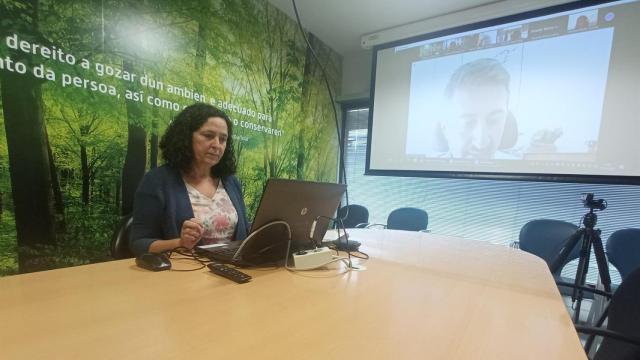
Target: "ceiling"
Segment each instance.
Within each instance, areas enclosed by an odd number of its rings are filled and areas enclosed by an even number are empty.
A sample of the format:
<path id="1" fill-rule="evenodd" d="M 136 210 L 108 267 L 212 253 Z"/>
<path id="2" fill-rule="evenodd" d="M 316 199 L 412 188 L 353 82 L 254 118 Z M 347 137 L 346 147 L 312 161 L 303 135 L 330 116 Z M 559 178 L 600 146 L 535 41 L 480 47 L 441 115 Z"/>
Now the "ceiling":
<path id="1" fill-rule="evenodd" d="M 497 3 L 505 0 L 361 0 L 296 0 L 296 4 L 302 25 L 339 53 L 343 55 L 362 50 L 360 42 L 363 35 L 372 33 L 410 23 L 472 8 L 483 5 Z M 272 4 L 295 20 L 295 15 L 292 4 L 292 0 L 267 0 Z"/>

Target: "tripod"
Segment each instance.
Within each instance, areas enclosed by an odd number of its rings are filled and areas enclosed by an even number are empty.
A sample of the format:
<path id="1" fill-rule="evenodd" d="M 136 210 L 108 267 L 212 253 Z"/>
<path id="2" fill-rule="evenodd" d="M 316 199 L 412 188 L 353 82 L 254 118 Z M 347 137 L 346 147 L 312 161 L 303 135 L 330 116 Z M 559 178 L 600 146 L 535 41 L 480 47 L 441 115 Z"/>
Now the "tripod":
<path id="1" fill-rule="evenodd" d="M 573 288 L 572 295 L 572 302 L 576 303 L 574 315 L 574 323 L 578 322 L 582 300 L 584 296 L 583 290 L 610 296 L 611 292 L 611 282 L 607 260 L 600 235 L 600 229 L 593 229 L 597 222 L 597 216 L 594 212 L 594 208 L 590 206 L 590 211 L 583 218 L 583 223 L 584 227 L 580 228 L 572 235 L 568 239 L 559 254 L 550 267 L 551 272 L 555 274 L 560 270 L 566 262 L 569 255 L 579 241 L 582 241 L 578 267 L 574 283 L 558 282 L 558 285 L 563 285 Z M 594 251 L 600 278 L 605 290 L 604 293 L 597 291 L 585 286 L 592 245 Z"/>

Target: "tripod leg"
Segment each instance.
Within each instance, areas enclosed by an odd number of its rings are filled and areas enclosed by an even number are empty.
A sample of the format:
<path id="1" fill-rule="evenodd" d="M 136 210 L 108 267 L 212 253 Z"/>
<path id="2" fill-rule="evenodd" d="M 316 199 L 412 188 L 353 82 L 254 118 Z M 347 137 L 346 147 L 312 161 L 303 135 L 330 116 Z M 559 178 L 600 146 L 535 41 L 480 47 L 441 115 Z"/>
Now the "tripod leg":
<path id="1" fill-rule="evenodd" d="M 593 232 L 593 243 L 594 253 L 598 268 L 600 279 L 603 285 L 606 292 L 611 293 L 611 282 L 607 259 L 600 236 L 600 231 L 599 229 Z"/>
<path id="2" fill-rule="evenodd" d="M 569 237 L 565 244 L 556 258 L 550 266 L 551 273 L 554 274 L 558 273 L 562 268 L 571 252 L 582 237 L 584 233 L 584 229 L 578 229 L 574 234 Z"/>
<path id="3" fill-rule="evenodd" d="M 595 334 L 591 334 L 587 339 L 584 346 L 585 351 L 588 354 L 591 349 L 594 340 L 596 335 Z M 597 321 L 595 325 L 595 327 L 601 327 L 603 324 L 608 315 L 608 305 L 604 310 L 600 317 Z"/>
<path id="4" fill-rule="evenodd" d="M 575 295 L 581 290 L 577 287 L 585 285 L 586 275 L 588 268 L 591 246 L 591 239 L 589 229 L 585 230 L 582 245 L 580 252 L 579 261 L 577 268 L 576 275 L 574 283 L 574 287 L 572 297 L 572 301 L 576 301 L 577 296 Z"/>
<path id="5" fill-rule="evenodd" d="M 583 295 L 583 290 L 578 286 L 584 286 L 587 274 L 592 240 L 590 229 L 587 229 L 584 234 L 577 271 L 574 283 L 574 288 L 572 294 L 572 301 L 576 304 L 574 312 L 574 323 L 578 323 Z"/>

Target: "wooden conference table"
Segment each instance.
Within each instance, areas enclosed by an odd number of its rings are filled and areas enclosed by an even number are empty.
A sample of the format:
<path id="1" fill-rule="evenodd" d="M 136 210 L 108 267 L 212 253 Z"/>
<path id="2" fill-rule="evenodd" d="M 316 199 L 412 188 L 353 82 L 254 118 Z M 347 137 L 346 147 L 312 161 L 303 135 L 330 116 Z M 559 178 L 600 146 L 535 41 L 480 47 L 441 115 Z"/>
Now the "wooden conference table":
<path id="1" fill-rule="evenodd" d="M 521 251 L 480 242 L 423 233 L 385 230 L 353 230 L 350 238 L 362 241 L 371 259 L 361 263 L 366 269 L 339 274 L 340 265 L 331 270 L 291 274 L 284 269 L 246 270 L 254 279 L 248 284 L 239 285 L 204 270 L 190 272 L 151 272 L 137 268 L 132 259 L 0 278 L 0 359 L 192 359 L 203 358 L 252 359 L 585 359 L 584 353 L 548 268 L 542 260 Z M 174 261 L 174 268 L 190 268 L 194 264 Z"/>

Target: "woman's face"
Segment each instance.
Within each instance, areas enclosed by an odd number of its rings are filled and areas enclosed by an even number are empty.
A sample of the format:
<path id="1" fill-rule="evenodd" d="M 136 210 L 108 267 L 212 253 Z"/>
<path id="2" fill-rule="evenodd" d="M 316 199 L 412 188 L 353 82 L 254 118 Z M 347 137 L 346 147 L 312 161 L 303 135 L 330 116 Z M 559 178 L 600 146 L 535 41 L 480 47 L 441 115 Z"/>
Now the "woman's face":
<path id="1" fill-rule="evenodd" d="M 206 166 L 211 167 L 217 165 L 225 152 L 228 135 L 228 128 L 224 119 L 219 117 L 210 117 L 199 129 L 192 133 L 192 143 L 194 158 L 194 167 Z"/>

